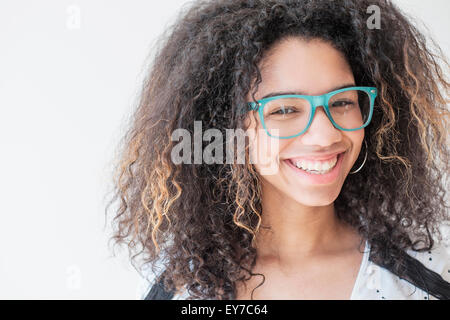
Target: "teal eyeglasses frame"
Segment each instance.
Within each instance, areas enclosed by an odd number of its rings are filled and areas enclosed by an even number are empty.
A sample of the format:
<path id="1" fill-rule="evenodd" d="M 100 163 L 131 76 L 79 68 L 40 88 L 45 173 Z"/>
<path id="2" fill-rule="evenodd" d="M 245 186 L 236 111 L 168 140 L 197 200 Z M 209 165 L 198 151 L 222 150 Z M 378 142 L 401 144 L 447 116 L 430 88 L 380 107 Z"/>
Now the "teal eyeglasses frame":
<path id="1" fill-rule="evenodd" d="M 349 87 L 333 91 L 319 96 L 303 95 L 281 95 L 270 97 L 252 102 L 248 102 L 249 111 L 257 110 L 262 124 L 266 132 L 270 137 L 282 139 L 288 139 L 296 137 L 302 134 L 308 130 L 311 124 L 315 114 L 316 108 L 323 106 L 326 113 L 333 126 L 340 130 L 347 131 L 354 131 L 359 130 L 367 126 L 370 122 L 372 117 L 375 99 L 377 95 L 377 88 L 373 87 L 368 87 L 356 86 L 354 87 Z M 282 98 L 302 98 L 308 101 L 311 107 L 310 117 L 308 123 L 303 131 L 295 135 L 284 137 L 275 136 L 271 135 L 266 126 L 264 121 L 263 110 L 266 103 L 273 100 L 279 99 Z M 354 129 L 346 129 L 341 127 L 335 123 L 330 114 L 328 103 L 329 99 L 334 95 L 343 92 L 352 90 L 360 90 L 366 92 L 370 99 L 370 110 L 368 119 L 361 127 Z"/>

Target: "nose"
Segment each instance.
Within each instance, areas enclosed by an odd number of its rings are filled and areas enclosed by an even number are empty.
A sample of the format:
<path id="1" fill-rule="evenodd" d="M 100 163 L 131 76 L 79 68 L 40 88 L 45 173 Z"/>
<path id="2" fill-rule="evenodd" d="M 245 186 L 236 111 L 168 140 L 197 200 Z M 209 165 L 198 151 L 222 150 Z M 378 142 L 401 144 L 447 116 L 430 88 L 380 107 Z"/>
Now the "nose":
<path id="1" fill-rule="evenodd" d="M 304 144 L 319 145 L 325 147 L 332 145 L 340 141 L 342 137 L 342 131 L 336 128 L 328 117 L 323 106 L 318 106 L 315 111 L 314 117 L 308 129 L 301 137 Z"/>

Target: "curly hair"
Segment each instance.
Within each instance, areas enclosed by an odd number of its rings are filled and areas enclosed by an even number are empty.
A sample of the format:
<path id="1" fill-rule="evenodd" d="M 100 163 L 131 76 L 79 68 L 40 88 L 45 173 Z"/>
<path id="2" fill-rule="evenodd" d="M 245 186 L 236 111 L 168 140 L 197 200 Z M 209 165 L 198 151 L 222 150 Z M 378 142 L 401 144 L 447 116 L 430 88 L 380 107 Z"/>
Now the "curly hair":
<path id="1" fill-rule="evenodd" d="M 176 21 L 159 40 L 139 101 L 128 128 L 119 145 L 115 167 L 113 196 L 107 207 L 118 202 L 111 224 L 115 227 L 112 239 L 116 245 L 126 245 L 134 262 L 140 257 L 140 265 L 154 265 L 163 257 L 165 272 L 164 285 L 174 291 L 186 286 L 192 298 L 209 299 L 235 299 L 236 281 L 244 281 L 255 275 L 252 270 L 256 262 L 256 251 L 253 241 L 260 228 L 262 211 L 260 177 L 252 164 L 174 164 L 171 160 L 172 132 L 179 127 L 194 133 L 194 121 L 201 121 L 203 129 L 246 128 L 241 112 L 254 82 L 261 83 L 259 63 L 269 48 L 286 37 L 317 38 L 326 41 L 343 53 L 351 66 L 357 85 L 378 87 L 379 92 L 371 123 L 366 129 L 368 155 L 365 166 L 358 174 L 348 176 L 334 205 L 339 219 L 351 225 L 371 246 L 371 260 L 404 278 L 412 278 L 405 253 L 408 248 L 417 251 L 430 250 L 436 241 L 442 240 L 440 225 L 449 218 L 447 200 L 449 163 L 448 136 L 449 111 L 447 107 L 449 87 L 445 74 L 448 67 L 445 56 L 434 42 L 430 43 L 406 15 L 388 0 L 215 0 L 194 2 L 178 16 Z M 367 7 L 376 4 L 381 10 L 381 29 L 369 29 L 366 24 L 368 18 Z"/>

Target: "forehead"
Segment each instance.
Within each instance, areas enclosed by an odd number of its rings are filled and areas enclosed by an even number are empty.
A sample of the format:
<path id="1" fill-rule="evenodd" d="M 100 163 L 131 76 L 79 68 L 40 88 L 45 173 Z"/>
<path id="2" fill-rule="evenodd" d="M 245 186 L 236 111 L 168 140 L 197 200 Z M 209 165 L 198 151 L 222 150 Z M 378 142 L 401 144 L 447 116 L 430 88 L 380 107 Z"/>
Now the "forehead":
<path id="1" fill-rule="evenodd" d="M 277 44 L 268 51 L 260 63 L 260 67 L 262 79 L 255 97 L 259 99 L 270 91 L 296 91 L 311 95 L 319 95 L 330 91 L 331 88 L 336 88 L 343 84 L 354 83 L 354 79 L 352 71 L 344 55 L 328 43 L 317 39 L 307 41 L 297 38 L 290 38 Z"/>

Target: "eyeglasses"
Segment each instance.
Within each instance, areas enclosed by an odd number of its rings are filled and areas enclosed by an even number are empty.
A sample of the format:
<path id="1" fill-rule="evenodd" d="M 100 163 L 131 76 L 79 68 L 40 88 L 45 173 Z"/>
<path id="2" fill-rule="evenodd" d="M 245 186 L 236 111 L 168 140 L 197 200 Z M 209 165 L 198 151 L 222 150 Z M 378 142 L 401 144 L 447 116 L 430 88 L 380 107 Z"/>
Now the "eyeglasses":
<path id="1" fill-rule="evenodd" d="M 270 97 L 253 102 L 247 102 L 250 110 L 257 110 L 263 127 L 270 137 L 282 139 L 287 139 L 296 137 L 306 132 L 311 124 L 317 108 L 321 105 L 335 128 L 345 131 L 353 131 L 361 129 L 365 127 L 370 123 L 373 112 L 374 102 L 377 95 L 377 89 L 374 87 L 360 87 L 356 86 L 337 90 L 319 96 L 299 95 L 282 95 Z"/>

